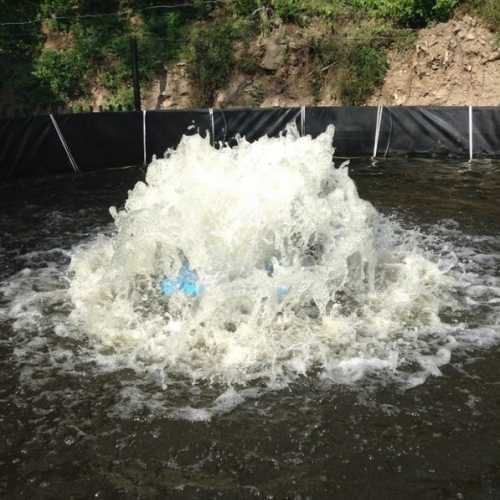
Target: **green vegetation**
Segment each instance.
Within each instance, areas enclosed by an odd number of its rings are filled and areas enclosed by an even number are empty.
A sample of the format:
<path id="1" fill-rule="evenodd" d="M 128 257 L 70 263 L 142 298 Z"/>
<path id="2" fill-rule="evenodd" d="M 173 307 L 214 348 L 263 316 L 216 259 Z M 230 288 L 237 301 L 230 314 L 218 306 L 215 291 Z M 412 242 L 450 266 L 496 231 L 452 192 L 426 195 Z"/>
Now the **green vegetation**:
<path id="1" fill-rule="evenodd" d="M 334 89 L 335 95 L 339 101 L 347 105 L 360 105 L 369 97 L 375 89 L 383 83 L 386 67 L 386 58 L 384 53 L 372 47 L 360 44 L 356 44 L 350 50 L 346 51 L 342 65 L 337 77 L 337 82 Z"/>
<path id="2" fill-rule="evenodd" d="M 449 18 L 461 0 L 350 0 L 353 6 L 364 10 L 374 17 L 391 20 L 401 26 L 415 28 L 420 28 L 425 26 L 434 21 L 443 21 Z"/>
<path id="3" fill-rule="evenodd" d="M 262 102 L 264 99 L 264 90 L 261 85 L 258 85 L 257 87 L 252 90 L 249 97 L 248 104 L 251 107 L 259 107 Z"/>
<path id="4" fill-rule="evenodd" d="M 234 32 L 230 25 L 226 23 L 221 25 L 207 26 L 194 32 L 193 39 L 191 62 L 189 69 L 189 76 L 193 84 L 194 91 L 191 97 L 191 104 L 195 107 L 212 107 L 216 90 L 224 86 L 228 81 L 232 73 L 235 63 L 233 47 L 234 37 Z"/>
<path id="5" fill-rule="evenodd" d="M 260 70 L 256 61 L 246 49 L 239 60 L 235 60 L 236 43 L 247 47 L 259 37 L 283 33 L 292 28 L 308 41 L 305 53 L 312 65 L 310 77 L 316 99 L 327 90 L 341 103 L 352 105 L 362 104 L 383 81 L 386 69 L 386 53 L 389 48 L 406 49 L 414 41 L 417 28 L 448 19 L 458 9 L 484 18 L 492 30 L 500 33 L 500 0 L 364 0 L 231 0 L 208 2 L 201 0 L 188 0 L 184 3 L 170 0 L 34 0 L 19 2 L 0 0 L 0 95 L 14 97 L 23 105 L 45 109 L 74 102 L 87 103 L 93 89 L 105 89 L 108 104 L 126 106 L 132 104 L 130 38 L 135 37 L 138 41 L 141 81 L 146 85 L 169 63 L 182 60 L 188 62 L 188 74 L 195 90 L 191 96 L 191 105 L 201 107 L 212 106 L 217 90 L 226 84 L 236 68 L 249 76 L 257 75 Z M 264 96 L 261 89 L 250 96 L 251 105 L 258 106 Z M 327 74 L 332 86 L 326 90 Z M 321 32 L 312 30 L 312 26 L 321 26 Z M 289 64 L 289 53 L 283 63 Z"/>
<path id="6" fill-rule="evenodd" d="M 156 8 L 155 2 L 144 0 L 117 0 L 106 2 L 95 0 L 31 0 L 19 8 L 16 1 L 0 0 L 3 22 L 24 22 L 25 24 L 12 24 L 0 26 L 0 86 L 14 87 L 28 106 L 45 108 L 63 104 L 68 101 L 80 97 L 85 98 L 90 88 L 101 86 L 111 92 L 113 104 L 130 105 L 129 93 L 126 89 L 132 79 L 131 68 L 130 37 L 135 37 L 138 41 L 141 81 L 148 82 L 166 61 L 176 60 L 183 47 L 185 35 L 194 21 L 206 18 L 208 14 L 206 3 L 194 2 L 192 7 L 178 9 L 168 8 L 168 1 L 165 8 Z"/>
<path id="7" fill-rule="evenodd" d="M 481 18 L 485 20 L 490 30 L 496 33 L 499 46 L 500 44 L 500 2 L 497 0 L 475 0 L 468 4 L 463 5 L 464 10 Z"/>
<path id="8" fill-rule="evenodd" d="M 415 37 L 414 32 L 406 29 L 396 29 L 384 23 L 365 21 L 360 27 L 349 31 L 343 36 L 334 36 L 330 38 L 313 38 L 309 48 L 310 55 L 315 63 L 313 86 L 315 101 L 319 100 L 319 94 L 324 85 L 326 71 L 334 70 L 336 76 L 331 92 L 336 99 L 344 105 L 362 105 L 383 82 L 387 67 L 386 53 L 389 48 L 396 47 L 403 49 L 410 47 Z M 348 24 L 348 18 L 343 22 Z"/>

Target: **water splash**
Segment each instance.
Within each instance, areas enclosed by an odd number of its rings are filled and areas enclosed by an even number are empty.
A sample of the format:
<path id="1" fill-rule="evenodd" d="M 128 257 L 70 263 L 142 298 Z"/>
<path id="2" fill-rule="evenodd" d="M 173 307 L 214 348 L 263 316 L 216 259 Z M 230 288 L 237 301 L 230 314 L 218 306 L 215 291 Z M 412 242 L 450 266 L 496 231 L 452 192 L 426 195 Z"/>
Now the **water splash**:
<path id="1" fill-rule="evenodd" d="M 371 372 L 384 372 L 413 386 L 448 362 L 455 341 L 451 335 L 460 327 L 441 320 L 443 311 L 459 307 L 454 291 L 461 286 L 457 275 L 449 272 L 458 264 L 453 251 L 433 254 L 421 248 L 418 231 L 403 230 L 396 222 L 380 215 L 370 203 L 360 199 L 345 164 L 335 169 L 332 164 L 334 126 L 316 138 L 301 137 L 293 126 L 279 139 L 265 137 L 252 144 L 241 138 L 236 147 L 212 148 L 208 140 L 197 136 L 184 137 L 177 149 L 150 164 L 146 179 L 131 191 L 123 210 L 111 209 L 117 233 L 100 237 L 75 249 L 69 271 L 71 277 L 70 294 L 74 307 L 69 317 L 75 331 L 84 332 L 100 355 L 131 367 L 161 372 L 166 387 L 172 377 L 209 381 L 228 387 L 257 383 L 277 388 L 315 372 L 321 379 L 349 383 Z M 187 269 L 197 274 L 191 285 L 199 283 L 204 293 L 184 293 L 178 281 Z M 161 291 L 165 280 L 174 285 L 168 294 Z"/>

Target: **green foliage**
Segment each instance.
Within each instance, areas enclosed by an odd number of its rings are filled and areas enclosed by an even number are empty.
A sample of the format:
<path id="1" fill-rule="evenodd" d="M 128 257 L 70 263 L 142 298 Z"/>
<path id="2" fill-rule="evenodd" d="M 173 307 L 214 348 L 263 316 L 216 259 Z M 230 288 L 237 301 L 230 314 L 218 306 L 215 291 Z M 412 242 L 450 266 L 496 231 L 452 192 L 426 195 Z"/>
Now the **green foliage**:
<path id="1" fill-rule="evenodd" d="M 337 77 L 332 91 L 342 104 L 361 104 L 381 82 L 385 72 L 385 53 L 390 47 L 407 48 L 415 40 L 415 28 L 449 18 L 460 3 L 462 11 L 483 17 L 493 31 L 500 32 L 500 0 L 341 0 L 239 0 L 216 3 L 194 0 L 186 2 L 142 0 L 25 0 L 21 2 L 0 0 L 0 88 L 5 87 L 3 94 L 25 97 L 23 103 L 35 107 L 52 107 L 78 98 L 85 100 L 94 86 L 105 87 L 109 92 L 109 104 L 126 106 L 132 103 L 130 37 L 135 37 L 138 43 L 140 79 L 149 83 L 167 62 L 189 59 L 189 75 L 195 89 L 191 104 L 198 106 L 212 106 L 216 91 L 226 84 L 235 65 L 233 43 L 237 38 L 246 50 L 259 34 L 270 35 L 277 27 L 276 19 L 303 27 L 320 23 L 325 28 L 322 35 L 315 40 L 309 32 L 309 55 L 313 60 L 312 80 L 314 97 L 319 100 L 328 75 Z M 237 64 L 242 72 L 250 76 L 259 72 L 258 66 L 247 51 Z M 257 90 L 251 97 L 251 105 L 258 105 L 263 97 Z M 50 49 L 43 46 L 47 35 Z"/>
<path id="2" fill-rule="evenodd" d="M 246 18 L 254 14 L 259 7 L 259 0 L 240 0 L 235 2 L 228 2 L 223 8 L 230 12 L 231 16 L 240 18 L 242 17 Z M 264 2 L 264 6 L 266 6 L 266 2 Z"/>
<path id="3" fill-rule="evenodd" d="M 270 0 L 270 6 L 276 16 L 287 22 L 293 22 L 299 24 L 299 25 L 303 23 L 303 19 L 304 13 L 308 11 L 308 6 L 309 2 L 302 0 Z"/>
<path id="4" fill-rule="evenodd" d="M 303 25 L 305 17 L 308 13 L 321 14 L 329 14 L 332 10 L 330 4 L 334 3 L 338 5 L 338 0 L 315 0 L 311 1 L 303 0 L 240 0 L 232 2 L 228 2 L 224 9 L 232 17 L 233 21 L 238 20 L 245 19 L 246 23 L 259 20 L 261 31 L 265 36 L 269 35 L 269 18 L 279 18 L 286 22 Z"/>
<path id="5" fill-rule="evenodd" d="M 497 33 L 498 39 L 499 44 L 500 42 L 500 0 L 477 0 L 472 3 L 471 9 L 474 14 L 484 19 L 486 22 L 490 30 Z"/>
<path id="6" fill-rule="evenodd" d="M 332 27 L 335 20 L 339 21 L 345 18 L 352 13 L 353 9 L 349 5 L 349 0 L 244 0 L 235 3 L 246 5 L 247 16 L 251 14 L 256 15 L 256 11 L 261 5 L 262 8 L 270 18 L 278 18 L 287 23 L 293 23 L 305 28 L 308 22 L 314 17 L 321 18 L 327 26 Z"/>
<path id="7" fill-rule="evenodd" d="M 35 66 L 33 73 L 41 86 L 50 89 L 57 100 L 56 104 L 63 102 L 69 98 L 76 97 L 82 94 L 83 88 L 82 83 L 86 77 L 87 64 L 79 52 L 73 49 L 61 50 L 63 51 L 50 50 L 46 50 L 42 53 Z"/>
<path id="8" fill-rule="evenodd" d="M 417 28 L 423 27 L 432 22 L 437 21 L 445 21 L 450 17 L 459 3 L 459 0 L 345 0 L 352 6 L 363 9 L 374 17 L 377 17 L 389 19 L 404 27 Z"/>
<path id="9" fill-rule="evenodd" d="M 110 105 L 117 108 L 122 105 L 123 109 L 134 108 L 134 93 L 133 89 L 129 88 L 123 88 L 115 93 L 112 93 L 104 103 L 104 107 L 109 107 Z"/>
<path id="10" fill-rule="evenodd" d="M 24 76 L 20 70 L 20 66 L 28 66 L 41 45 L 42 39 L 39 27 L 36 23 L 23 24 L 17 24 L 20 19 L 32 19 L 36 18 L 38 6 L 33 2 L 13 2 L 10 0 L 0 0 L 0 77 L 0 89 L 10 81 L 18 80 L 19 81 L 24 80 Z"/>
<path id="11" fill-rule="evenodd" d="M 400 50 L 411 48 L 417 37 L 417 31 L 407 28 L 397 28 L 385 22 L 373 22 L 368 24 L 365 24 L 356 30 L 356 38 L 376 49 L 387 50 L 392 48 L 396 48 Z"/>
<path id="12" fill-rule="evenodd" d="M 189 68 L 189 76 L 195 90 L 191 98 L 191 104 L 196 107 L 211 107 L 213 103 L 216 91 L 227 83 L 235 65 L 233 46 L 235 34 L 230 24 L 208 26 L 195 31 L 192 43 L 193 52 Z"/>
<path id="13" fill-rule="evenodd" d="M 237 64 L 239 69 L 245 74 L 250 76 L 254 75 L 257 71 L 258 70 L 258 66 L 256 62 L 251 58 L 249 57 L 245 57 L 247 58 L 241 58 L 238 62 Z"/>
<path id="14" fill-rule="evenodd" d="M 10 83 L 9 75 L 16 71 L 23 72 L 17 77 L 22 84 L 15 86 L 24 93 L 27 104 L 39 106 L 54 106 L 77 96 L 85 96 L 93 85 L 103 85 L 115 96 L 121 95 L 130 83 L 132 77 L 130 45 L 130 36 L 137 37 L 138 43 L 140 78 L 146 83 L 168 61 L 178 59 L 179 55 L 186 48 L 184 42 L 193 21 L 208 18 L 214 6 L 201 0 L 195 0 L 188 6 L 175 7 L 176 3 L 167 1 L 158 6 L 158 2 L 149 0 L 32 0 L 21 3 L 1 0 L 2 22 L 34 21 L 27 24 L 7 26 L 0 26 L 0 86 Z M 67 40 L 63 47 L 55 47 L 42 52 L 43 39 L 42 28 L 45 33 L 63 34 Z M 25 63 L 24 67 L 18 70 L 19 63 Z"/>
<path id="15" fill-rule="evenodd" d="M 338 72 L 334 89 L 334 94 L 343 105 L 361 105 L 372 95 L 373 91 L 383 83 L 387 65 L 385 53 L 372 47 L 364 45 L 356 45 L 346 52 L 344 62 Z"/>
<path id="16" fill-rule="evenodd" d="M 143 11 L 142 16 L 144 23 L 139 29 L 142 35 L 142 40 L 148 47 L 148 51 L 154 59 L 165 61 L 179 59 L 179 54 L 184 50 L 185 41 L 190 31 L 189 24 L 190 18 L 181 10 L 156 10 L 151 10 Z M 142 59 L 148 58 L 146 54 L 141 54 Z"/>
<path id="17" fill-rule="evenodd" d="M 254 88 L 251 92 L 249 97 L 248 104 L 251 107 L 259 107 L 262 103 L 264 99 L 264 90 L 262 86 L 258 84 L 258 86 Z"/>
<path id="18" fill-rule="evenodd" d="M 313 90 L 315 101 L 319 100 L 319 96 L 322 86 L 323 70 L 330 69 L 336 72 L 332 92 L 336 99 L 343 105 L 362 105 L 383 82 L 387 68 L 385 47 L 390 45 L 391 40 L 386 31 L 381 27 L 374 26 L 369 29 L 365 28 L 353 33 L 353 37 L 333 37 L 329 39 L 313 39 L 309 48 L 310 54 L 317 64 L 313 76 Z M 378 32 L 380 36 L 374 36 Z"/>

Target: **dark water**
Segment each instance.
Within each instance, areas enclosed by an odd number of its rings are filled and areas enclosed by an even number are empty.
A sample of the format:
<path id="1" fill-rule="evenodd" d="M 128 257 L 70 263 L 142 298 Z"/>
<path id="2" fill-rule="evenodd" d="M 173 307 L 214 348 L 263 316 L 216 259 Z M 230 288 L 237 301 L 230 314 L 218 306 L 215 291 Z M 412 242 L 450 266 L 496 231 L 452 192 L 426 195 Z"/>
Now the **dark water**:
<path id="1" fill-rule="evenodd" d="M 72 362 L 70 371 L 64 369 L 64 359 L 55 360 L 50 340 L 35 350 L 36 358 L 18 352 L 37 339 L 23 339 L 4 314 L 0 319 L 0 499 L 247 499 L 260 498 L 289 499 L 500 499 L 500 349 L 472 347 L 454 355 L 451 363 L 441 368 L 442 376 L 429 378 L 423 385 L 407 390 L 388 384 L 373 384 L 366 380 L 350 386 L 320 386 L 308 378 L 286 389 L 246 401 L 234 410 L 207 421 L 196 422 L 170 419 L 146 410 L 128 414 L 117 403 L 117 394 L 127 390 L 127 382 L 139 376 L 129 370 L 106 372 Z M 486 264 L 492 278 L 500 276 L 500 249 L 499 228 L 500 164 L 412 161 L 352 162 L 352 173 L 362 198 L 371 201 L 380 212 L 401 218 L 408 227 L 417 226 L 428 232 L 438 223 L 448 228 L 451 235 L 459 227 L 462 246 L 469 239 L 491 258 Z M 47 251 L 52 250 L 54 267 L 65 265 L 70 247 L 111 223 L 108 207 L 126 199 L 127 192 L 145 173 L 137 168 L 86 175 L 15 181 L 0 185 L 0 269 L 2 281 L 26 268 L 52 267 Z M 86 347 L 69 338 L 64 346 L 76 356 Z M 0 307 L 5 306 L 9 297 L 0 294 Z M 36 319 L 44 329 L 44 317 Z M 207 386 L 200 397 L 213 390 Z"/>

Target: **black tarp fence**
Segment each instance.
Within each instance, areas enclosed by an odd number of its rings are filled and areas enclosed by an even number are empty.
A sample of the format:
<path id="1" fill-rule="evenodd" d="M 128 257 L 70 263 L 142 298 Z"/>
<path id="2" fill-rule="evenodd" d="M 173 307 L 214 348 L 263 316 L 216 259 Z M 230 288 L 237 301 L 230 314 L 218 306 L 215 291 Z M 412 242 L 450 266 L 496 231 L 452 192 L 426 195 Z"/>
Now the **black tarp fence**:
<path id="1" fill-rule="evenodd" d="M 294 122 L 300 134 L 316 137 L 330 125 L 335 125 L 334 147 L 336 157 L 407 157 L 500 158 L 500 107 L 393 107 L 379 106 L 375 107 L 325 107 L 250 109 L 159 110 L 104 113 L 89 113 L 24 117 L 0 118 L 0 179 L 46 173 L 81 172 L 149 163 L 154 156 L 162 157 L 169 148 L 175 148 L 183 136 L 197 133 L 210 137 L 215 146 L 224 143 L 234 145 L 238 134 L 251 142 L 265 136 L 274 137 L 285 131 L 287 125 Z"/>

